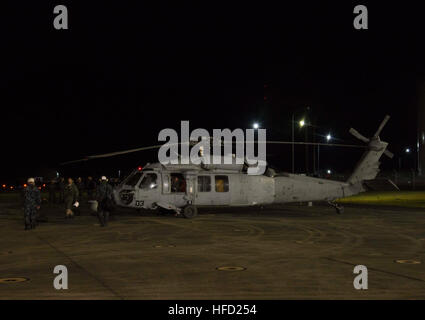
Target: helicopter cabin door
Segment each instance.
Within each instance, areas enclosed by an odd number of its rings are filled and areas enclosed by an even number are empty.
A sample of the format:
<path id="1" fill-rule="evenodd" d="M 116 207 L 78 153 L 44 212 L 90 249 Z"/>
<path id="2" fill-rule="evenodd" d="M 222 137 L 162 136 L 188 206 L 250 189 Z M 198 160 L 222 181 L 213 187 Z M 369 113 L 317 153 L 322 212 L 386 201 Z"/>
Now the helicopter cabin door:
<path id="1" fill-rule="evenodd" d="M 155 205 L 152 205 L 159 200 L 160 192 L 160 176 L 155 172 L 145 172 L 140 182 L 137 187 L 136 192 L 136 207 L 151 208 Z"/>
<path id="2" fill-rule="evenodd" d="M 217 174 L 219 175 L 215 175 L 211 178 L 214 178 L 212 185 L 213 197 L 212 201 L 212 205 L 218 205 L 216 206 L 226 205 L 230 205 L 230 190 L 231 186 L 229 182 L 229 176 L 225 174 Z"/>
<path id="3" fill-rule="evenodd" d="M 162 193 L 159 200 L 161 202 L 171 204 L 177 207 L 181 207 L 187 204 L 188 201 L 186 195 L 187 183 L 186 179 L 184 175 L 180 173 L 163 173 L 162 176 L 163 183 L 162 186 Z"/>
<path id="4" fill-rule="evenodd" d="M 220 174 L 216 175 L 210 174 L 201 174 L 197 176 L 196 185 L 197 183 L 196 191 L 195 204 L 201 206 L 223 206 L 230 205 L 231 196 L 230 195 L 230 189 L 229 176 Z"/>
<path id="5" fill-rule="evenodd" d="M 195 205 L 212 205 L 213 201 L 214 195 L 212 191 L 212 187 L 214 176 L 212 175 L 198 175 L 196 179 L 196 193 L 194 201 Z"/>

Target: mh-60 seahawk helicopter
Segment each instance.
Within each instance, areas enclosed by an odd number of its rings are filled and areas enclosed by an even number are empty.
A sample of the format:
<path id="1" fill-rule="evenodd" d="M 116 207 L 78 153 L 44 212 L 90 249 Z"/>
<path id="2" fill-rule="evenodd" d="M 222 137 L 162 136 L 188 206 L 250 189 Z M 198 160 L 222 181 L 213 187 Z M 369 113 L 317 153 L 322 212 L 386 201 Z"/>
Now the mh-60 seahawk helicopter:
<path id="1" fill-rule="evenodd" d="M 164 165 L 160 163 L 148 164 L 133 171 L 127 178 L 114 188 L 114 197 L 117 205 L 125 207 L 151 209 L 166 209 L 175 211 L 178 215 L 182 214 L 185 218 L 191 218 L 197 215 L 197 207 L 220 206 L 247 206 L 281 204 L 295 202 L 328 201 L 340 214 L 344 208 L 332 202 L 333 200 L 357 194 L 365 191 L 364 181 L 374 179 L 379 171 L 379 160 L 383 153 L 392 158 L 393 154 L 386 150 L 388 143 L 380 140 L 379 135 L 389 118 L 387 114 L 372 138 L 368 139 L 352 128 L 348 131 L 357 138 L 367 144 L 365 151 L 348 180 L 344 182 L 317 178 L 297 174 L 283 173 L 277 173 L 269 167 L 263 175 L 247 175 L 247 164 L 176 164 Z M 160 148 L 158 145 L 101 155 L 91 156 L 81 161 L 112 156 L 149 149 Z M 267 142 L 291 144 L 291 142 Z"/>

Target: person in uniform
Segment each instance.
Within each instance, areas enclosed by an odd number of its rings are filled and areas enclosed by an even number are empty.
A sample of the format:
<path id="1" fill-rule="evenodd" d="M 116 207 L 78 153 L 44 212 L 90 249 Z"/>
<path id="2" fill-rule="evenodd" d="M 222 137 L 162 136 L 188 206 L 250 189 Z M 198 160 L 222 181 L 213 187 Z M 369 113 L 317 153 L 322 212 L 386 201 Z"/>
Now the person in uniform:
<path id="1" fill-rule="evenodd" d="M 173 176 L 175 177 L 172 177 L 171 186 L 171 192 L 179 192 L 180 184 L 179 178 L 177 176 Z"/>
<path id="2" fill-rule="evenodd" d="M 224 180 L 222 179 L 217 179 L 216 177 L 216 192 L 224 192 Z"/>
<path id="3" fill-rule="evenodd" d="M 55 204 L 57 202 L 56 195 L 56 191 L 57 185 L 56 187 L 56 182 L 53 178 L 49 183 L 48 185 L 49 201 L 50 204 Z"/>
<path id="4" fill-rule="evenodd" d="M 65 182 L 63 177 L 61 177 L 57 183 L 57 189 L 59 193 L 59 203 L 64 203 L 64 194 Z"/>
<path id="5" fill-rule="evenodd" d="M 72 218 L 74 214 L 73 211 L 74 207 L 78 207 L 79 192 L 77 187 L 74 183 L 72 178 L 68 178 L 68 184 L 65 186 L 64 191 L 64 198 L 66 213 L 66 218 Z"/>
<path id="6" fill-rule="evenodd" d="M 27 186 L 24 190 L 24 212 L 25 230 L 34 229 L 36 226 L 36 214 L 38 209 L 40 209 L 41 200 L 40 193 L 39 189 L 36 187 L 34 178 L 29 178 L 27 181 Z"/>
<path id="7" fill-rule="evenodd" d="M 96 190 L 96 183 L 90 175 L 87 180 L 87 182 L 86 187 L 88 196 L 88 200 L 94 200 L 94 198 Z"/>
<path id="8" fill-rule="evenodd" d="M 171 183 L 171 192 L 186 192 L 186 182 L 184 178 L 183 177 L 175 176 L 174 176 Z"/>
<path id="9" fill-rule="evenodd" d="M 83 194 L 85 187 L 85 186 L 81 177 L 78 177 L 75 184 L 78 190 L 79 194 L 79 202 L 82 202 L 83 200 Z M 81 214 L 80 207 L 75 207 L 74 210 L 75 215 L 80 216 Z"/>
<path id="10" fill-rule="evenodd" d="M 107 226 L 109 218 L 110 213 L 113 208 L 113 191 L 112 187 L 108 182 L 107 178 L 105 176 L 101 176 L 101 181 L 96 190 L 96 199 L 98 203 L 98 218 L 101 226 L 103 227 Z"/>
<path id="11" fill-rule="evenodd" d="M 81 201 L 83 198 L 83 194 L 85 187 L 81 177 L 78 177 L 75 184 L 76 184 L 77 187 L 79 191 L 79 196 Z"/>

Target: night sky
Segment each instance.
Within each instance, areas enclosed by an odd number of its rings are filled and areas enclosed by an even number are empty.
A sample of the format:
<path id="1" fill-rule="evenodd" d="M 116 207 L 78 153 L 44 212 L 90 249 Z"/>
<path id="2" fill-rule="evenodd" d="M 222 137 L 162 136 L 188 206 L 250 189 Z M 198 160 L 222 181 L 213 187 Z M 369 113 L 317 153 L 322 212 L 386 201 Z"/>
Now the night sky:
<path id="1" fill-rule="evenodd" d="M 268 139 L 290 140 L 292 111 L 299 120 L 308 105 L 317 136 L 310 135 L 309 140 L 324 141 L 321 136 L 331 132 L 339 143 L 361 143 L 347 133 L 351 126 L 367 136 L 372 135 L 387 112 L 392 117 L 380 138 L 391 143 L 389 149 L 397 155 L 394 160 L 384 159 L 384 169 L 392 170 L 406 147 L 414 148 L 416 141 L 416 124 L 417 86 L 425 80 L 424 8 L 417 5 L 386 2 L 314 1 L 298 1 L 294 4 L 269 5 L 259 1 L 249 4 L 241 2 L 230 7 L 227 2 L 206 2 L 202 4 L 174 2 L 160 4 L 119 1 L 62 2 L 21 1 L 0 4 L 1 51 L 0 94 L 1 103 L 2 161 L 0 177 L 4 181 L 38 174 L 47 168 L 57 169 L 63 175 L 112 174 L 156 159 L 156 152 L 148 152 L 65 167 L 58 166 L 60 162 L 82 158 L 87 155 L 117 151 L 156 144 L 159 131 L 168 127 L 178 129 L 182 120 L 190 120 L 191 129 L 202 128 L 248 128 L 256 121 L 268 130 Z M 350 170 L 360 155 L 359 150 L 322 148 L 320 156 L 321 166 L 338 171 Z M 271 165 L 290 171 L 290 147 L 269 147 Z M 368 5 L 369 13 L 369 30 L 354 30 L 353 25 L 353 7 L 358 4 Z M 58 4 L 65 4 L 69 11 L 69 30 L 54 30 L 53 25 L 53 7 Z M 304 148 L 296 147 L 297 171 L 304 169 Z M 304 133 L 296 129 L 296 140 L 304 141 Z"/>

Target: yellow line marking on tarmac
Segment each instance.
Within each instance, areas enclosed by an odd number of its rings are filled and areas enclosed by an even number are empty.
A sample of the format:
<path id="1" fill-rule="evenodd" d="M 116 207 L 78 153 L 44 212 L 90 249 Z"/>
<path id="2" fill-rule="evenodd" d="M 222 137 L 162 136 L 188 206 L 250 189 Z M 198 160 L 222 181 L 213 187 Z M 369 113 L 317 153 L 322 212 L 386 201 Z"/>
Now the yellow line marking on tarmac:
<path id="1" fill-rule="evenodd" d="M 237 266 L 223 266 L 215 268 L 220 271 L 243 271 L 247 269 L 245 267 Z"/>
<path id="2" fill-rule="evenodd" d="M 416 260 L 402 259 L 400 260 L 395 260 L 396 263 L 405 264 L 421 264 L 421 261 Z"/>
<path id="3" fill-rule="evenodd" d="M 30 280 L 28 278 L 20 277 L 13 277 L 15 278 L 11 277 L 13 278 L 0 278 L 0 283 L 10 283 L 25 282 Z"/>

